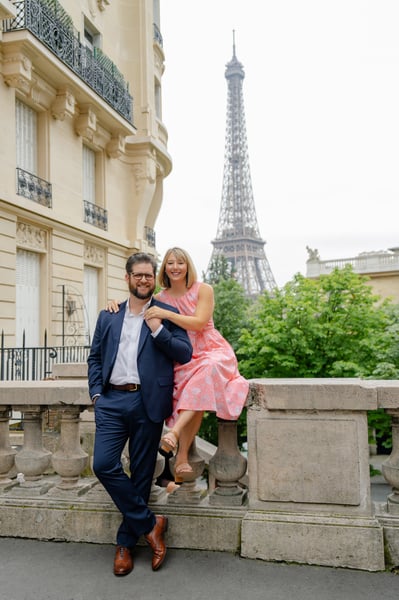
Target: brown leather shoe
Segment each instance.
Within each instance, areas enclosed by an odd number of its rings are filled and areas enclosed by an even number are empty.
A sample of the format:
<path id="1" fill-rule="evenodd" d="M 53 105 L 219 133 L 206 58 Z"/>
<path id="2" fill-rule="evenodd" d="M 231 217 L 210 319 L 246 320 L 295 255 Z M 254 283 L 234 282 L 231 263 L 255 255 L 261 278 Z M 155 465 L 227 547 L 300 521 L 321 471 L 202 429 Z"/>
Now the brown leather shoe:
<path id="1" fill-rule="evenodd" d="M 147 542 L 150 546 L 153 552 L 152 563 L 152 568 L 155 572 L 162 564 L 165 558 L 166 554 L 166 546 L 164 540 L 164 534 L 167 530 L 168 524 L 168 520 L 166 516 L 160 515 L 156 515 L 156 523 L 152 531 L 144 536 Z"/>
<path id="2" fill-rule="evenodd" d="M 130 550 L 129 548 L 119 545 L 116 547 L 116 551 L 114 561 L 114 574 L 117 576 L 121 576 L 129 574 L 133 569 L 133 561 Z"/>

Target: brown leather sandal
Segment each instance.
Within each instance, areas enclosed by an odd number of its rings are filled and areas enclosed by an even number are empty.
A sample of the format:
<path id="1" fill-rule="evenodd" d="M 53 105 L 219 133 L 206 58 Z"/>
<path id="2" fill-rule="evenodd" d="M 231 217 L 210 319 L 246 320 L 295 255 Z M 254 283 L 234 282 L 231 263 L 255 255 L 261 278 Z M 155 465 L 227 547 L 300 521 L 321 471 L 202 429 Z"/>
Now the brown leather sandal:
<path id="1" fill-rule="evenodd" d="M 179 484 L 186 481 L 192 481 L 195 479 L 193 470 L 191 466 L 186 461 L 175 466 L 175 483 Z"/>
<path id="2" fill-rule="evenodd" d="M 174 430 L 170 430 L 162 437 L 159 449 L 160 454 L 167 458 L 171 458 L 177 450 L 178 446 L 178 434 Z"/>

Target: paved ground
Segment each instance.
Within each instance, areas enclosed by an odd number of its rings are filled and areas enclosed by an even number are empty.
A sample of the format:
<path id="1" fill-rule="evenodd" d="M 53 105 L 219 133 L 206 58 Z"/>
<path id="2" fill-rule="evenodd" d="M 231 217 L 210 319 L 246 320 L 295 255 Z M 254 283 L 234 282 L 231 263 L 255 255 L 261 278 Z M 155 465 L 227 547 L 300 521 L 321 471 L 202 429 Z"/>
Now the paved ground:
<path id="1" fill-rule="evenodd" d="M 116 578 L 112 572 L 114 548 L 109 545 L 98 545 L 83 543 L 43 542 L 10 538 L 0 538 L 0 600 L 121 600 L 129 599 L 152 600 L 240 600 L 397 600 L 399 593 L 399 575 L 387 572 L 372 573 L 347 569 L 266 562 L 241 558 L 233 554 L 203 551 L 169 550 L 164 564 L 158 572 L 152 573 L 150 548 L 139 547 L 135 556 L 135 568 L 127 577 Z"/>

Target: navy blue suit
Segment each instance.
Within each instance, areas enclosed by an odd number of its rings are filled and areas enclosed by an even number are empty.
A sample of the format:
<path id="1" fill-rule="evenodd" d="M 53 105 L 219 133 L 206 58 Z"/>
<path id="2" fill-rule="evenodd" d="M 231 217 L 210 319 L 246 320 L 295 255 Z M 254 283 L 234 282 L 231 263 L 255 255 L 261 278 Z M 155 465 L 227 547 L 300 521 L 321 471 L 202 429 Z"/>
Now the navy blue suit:
<path id="1" fill-rule="evenodd" d="M 132 548 L 140 536 L 151 531 L 155 524 L 155 516 L 147 506 L 163 424 L 172 411 L 173 380 L 174 362 L 183 364 L 191 360 L 192 348 L 186 331 L 167 320 L 163 320 L 163 328 L 155 338 L 151 334 L 151 330 L 144 321 L 141 329 L 137 357 L 137 365 L 140 378 L 141 390 L 133 392 L 111 390 L 109 381 L 118 350 L 127 301 L 121 304 L 118 314 L 102 310 L 99 315 L 88 360 L 88 379 L 90 396 L 101 394 L 95 403 L 96 432 L 95 437 L 93 470 L 124 517 L 117 535 L 117 544 Z M 127 440 L 129 444 L 130 477 L 125 473 L 121 461 L 121 456 Z M 179 312 L 173 307 L 153 299 L 151 303 L 175 312 Z"/>

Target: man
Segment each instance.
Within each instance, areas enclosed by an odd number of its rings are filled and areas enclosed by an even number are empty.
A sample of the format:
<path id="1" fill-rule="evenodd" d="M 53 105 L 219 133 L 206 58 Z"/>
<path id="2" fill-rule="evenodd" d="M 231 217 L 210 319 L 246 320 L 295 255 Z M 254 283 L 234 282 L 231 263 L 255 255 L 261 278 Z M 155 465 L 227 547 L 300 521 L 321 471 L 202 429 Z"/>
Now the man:
<path id="1" fill-rule="evenodd" d="M 122 514 L 123 519 L 117 533 L 117 544 L 114 562 L 114 575 L 127 575 L 133 568 L 132 550 L 142 534 L 152 549 L 152 570 L 157 570 L 163 562 L 166 554 L 164 535 L 167 528 L 167 517 L 154 514 L 147 505 L 153 478 L 158 448 L 164 421 L 172 412 L 173 372 L 174 362 L 185 363 L 191 359 L 192 348 L 186 331 L 166 320 L 144 317 L 148 306 L 157 305 L 177 312 L 175 309 L 154 299 L 153 294 L 155 288 L 156 262 L 149 254 L 137 253 L 127 259 L 125 277 L 130 292 L 128 300 L 122 303 L 118 313 L 100 311 L 88 360 L 88 374 L 89 392 L 94 405 L 96 427 L 93 468 L 96 475 Z M 124 471 L 121 461 L 121 454 L 128 440 L 130 463 L 130 478 Z"/>

